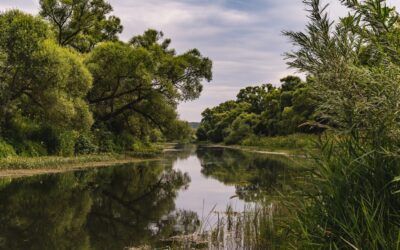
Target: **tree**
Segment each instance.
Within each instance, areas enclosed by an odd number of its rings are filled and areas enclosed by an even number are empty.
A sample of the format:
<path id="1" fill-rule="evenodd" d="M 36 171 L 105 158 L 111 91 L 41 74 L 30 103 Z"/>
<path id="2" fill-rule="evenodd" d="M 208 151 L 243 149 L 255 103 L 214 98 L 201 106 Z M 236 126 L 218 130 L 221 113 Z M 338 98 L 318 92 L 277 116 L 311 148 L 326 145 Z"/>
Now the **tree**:
<path id="1" fill-rule="evenodd" d="M 176 93 L 171 93 L 166 95 L 169 99 L 177 101 L 185 101 L 197 99 L 200 95 L 202 91 L 202 81 L 212 81 L 212 62 L 209 58 L 203 57 L 198 49 L 192 49 L 187 52 L 180 55 L 177 55 L 174 49 L 169 49 L 170 39 L 163 39 L 163 33 L 151 29 L 146 31 L 145 31 L 143 35 L 133 37 L 130 42 L 134 48 L 143 48 L 150 52 L 156 64 L 153 69 L 154 76 L 153 80 L 155 85 L 164 89 L 164 93 L 167 89 L 171 89 Z"/>
<path id="2" fill-rule="evenodd" d="M 240 90 L 237 96 L 237 101 L 240 102 L 245 102 L 251 104 L 251 109 L 250 111 L 255 113 L 257 114 L 261 114 L 266 108 L 267 104 L 266 99 L 267 93 L 270 89 L 273 90 L 266 84 L 264 84 L 260 86 L 248 87 L 245 88 Z"/>
<path id="3" fill-rule="evenodd" d="M 201 113 L 203 117 L 199 128 L 197 132 L 197 138 L 202 139 L 209 140 L 215 142 L 222 142 L 229 133 L 229 128 L 236 117 L 245 112 L 250 108 L 250 104 L 242 102 L 240 103 L 233 101 L 227 101 L 211 109 L 207 109 Z"/>
<path id="4" fill-rule="evenodd" d="M 182 142 L 190 142 L 192 139 L 194 135 L 194 131 L 191 127 L 188 122 L 185 121 L 175 120 L 169 127 L 167 130 L 166 137 L 168 141 L 174 141 L 174 140 Z"/>
<path id="5" fill-rule="evenodd" d="M 299 86 L 302 82 L 300 78 L 296 76 L 295 76 L 290 75 L 285 77 L 281 79 L 280 80 L 280 81 L 282 85 L 281 86 L 282 91 L 292 91 Z"/>
<path id="6" fill-rule="evenodd" d="M 242 113 L 235 119 L 229 129 L 229 133 L 225 139 L 223 140 L 228 144 L 237 144 L 239 143 L 246 138 L 250 137 L 250 136 L 254 135 L 255 127 L 260 123 L 259 116 L 259 115 L 252 113 Z"/>
<path id="7" fill-rule="evenodd" d="M 280 80 L 283 83 L 281 88 L 274 87 L 272 84 L 264 84 L 260 86 L 250 86 L 240 90 L 235 101 L 231 100 L 223 103 L 213 108 L 205 110 L 202 114 L 203 118 L 196 133 L 198 140 L 203 141 L 210 140 L 214 142 L 239 143 L 245 138 L 253 134 L 266 136 L 285 135 L 298 132 L 311 133 L 316 133 L 321 131 L 304 125 L 308 122 L 312 123 L 315 118 L 315 102 L 307 83 L 302 82 L 300 78 L 293 76 L 288 76 Z M 307 78 L 308 82 L 311 78 Z"/>
<path id="8" fill-rule="evenodd" d="M 81 129 L 88 129 L 92 123 L 92 117 L 84 98 L 91 86 L 92 78 L 79 56 L 73 51 L 60 47 L 51 39 L 52 35 L 47 24 L 38 18 L 16 11 L 10 11 L 0 15 L 0 48 L 2 60 L 0 77 L 1 81 L 0 104 L 0 116 L 3 122 L 7 121 L 17 113 L 22 114 L 32 120 L 46 122 L 64 128 Z"/>
<path id="9" fill-rule="evenodd" d="M 102 41 L 114 41 L 118 40 L 118 34 L 121 33 L 123 28 L 118 17 L 108 15 L 112 12 L 112 6 L 103 0 L 40 0 L 41 9 L 40 14 L 52 24 L 56 33 L 58 43 L 62 46 L 70 46 L 81 52 L 87 52 L 94 48 L 96 44 Z"/>
<path id="10" fill-rule="evenodd" d="M 177 56 L 173 50 L 169 50 L 166 41 L 159 42 L 162 37 L 160 33 L 150 30 L 142 36 L 135 37 L 131 40 L 131 44 L 125 44 L 121 42 L 107 42 L 99 45 L 87 56 L 86 63 L 94 78 L 94 85 L 87 98 L 92 108 L 97 123 L 115 124 L 114 120 L 127 125 L 127 119 L 131 116 L 141 116 L 148 122 L 163 131 L 177 118 L 176 111 L 176 106 L 179 101 L 193 100 L 201 94 L 203 80 L 210 81 L 212 76 L 211 71 L 212 64 L 210 60 L 204 57 L 195 49 Z"/>

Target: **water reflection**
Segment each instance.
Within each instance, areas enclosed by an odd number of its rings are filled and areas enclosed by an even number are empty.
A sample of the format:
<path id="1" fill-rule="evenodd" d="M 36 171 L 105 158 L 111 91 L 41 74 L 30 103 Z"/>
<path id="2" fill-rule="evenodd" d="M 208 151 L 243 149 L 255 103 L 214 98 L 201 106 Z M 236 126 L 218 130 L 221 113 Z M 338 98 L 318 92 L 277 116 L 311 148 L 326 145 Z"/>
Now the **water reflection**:
<path id="1" fill-rule="evenodd" d="M 208 177 L 214 178 L 226 185 L 234 185 L 236 188 L 236 194 L 239 198 L 248 202 L 252 202 L 257 201 L 266 196 L 269 196 L 284 192 L 291 187 L 293 177 L 297 175 L 295 166 L 297 162 L 292 159 L 284 156 L 275 155 L 257 154 L 226 148 L 203 148 L 199 147 L 197 151 L 197 156 L 201 162 L 202 168 L 201 172 Z"/>
<path id="2" fill-rule="evenodd" d="M 187 187 L 190 180 L 188 176 L 160 163 L 151 162 L 141 164 L 102 169 L 94 171 L 81 172 L 17 179 L 3 186 L 0 190 L 0 217 L 0 248 L 5 249 L 121 249 L 127 246 L 132 246 L 152 242 L 156 239 L 170 236 L 176 229 L 177 222 L 182 221 L 185 213 L 181 212 L 174 213 L 175 208 L 174 201 L 178 190 Z"/>
<path id="3" fill-rule="evenodd" d="M 228 149 L 208 148 L 190 146 L 168 151 L 162 161 L 154 161 L 79 172 L 40 176 L 10 180 L 0 179 L 0 249 L 119 249 L 142 245 L 159 246 L 161 239 L 167 239 L 173 235 L 193 233 L 200 224 L 201 214 L 195 203 L 201 204 L 202 200 L 197 195 L 220 202 L 223 208 L 235 194 L 239 200 L 254 201 L 261 198 L 261 194 L 273 194 L 278 190 L 284 190 L 290 177 L 287 167 L 291 162 L 285 158 L 261 156 Z M 215 181 L 220 186 L 218 191 L 206 187 L 215 187 Z"/>

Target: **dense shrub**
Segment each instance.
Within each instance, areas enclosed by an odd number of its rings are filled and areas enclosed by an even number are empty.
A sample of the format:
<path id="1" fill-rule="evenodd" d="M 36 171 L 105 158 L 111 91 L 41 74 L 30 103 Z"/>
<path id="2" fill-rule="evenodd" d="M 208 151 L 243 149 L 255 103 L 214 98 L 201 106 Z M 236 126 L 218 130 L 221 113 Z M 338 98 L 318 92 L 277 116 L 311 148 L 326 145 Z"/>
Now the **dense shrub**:
<path id="1" fill-rule="evenodd" d="M 93 140 L 92 136 L 84 134 L 80 134 L 82 135 L 79 135 L 74 146 L 74 151 L 76 155 L 80 155 L 87 154 L 95 153 L 98 151 L 98 147 L 94 142 L 94 138 Z"/>
<path id="2" fill-rule="evenodd" d="M 95 136 L 98 147 L 98 151 L 102 153 L 107 152 L 114 152 L 118 151 L 117 146 L 116 146 L 114 141 L 115 139 L 113 133 L 104 129 L 96 129 L 94 132 L 94 136 Z"/>
<path id="3" fill-rule="evenodd" d="M 0 139 L 0 158 L 4 158 L 12 156 L 16 156 L 16 153 L 14 149 L 11 145 Z"/>
<path id="4" fill-rule="evenodd" d="M 31 141 L 25 140 L 27 141 L 25 141 L 21 143 L 16 143 L 14 147 L 18 155 L 28 157 L 35 157 L 44 156 L 48 154 L 47 150 L 44 144 L 39 142 Z"/>
<path id="5" fill-rule="evenodd" d="M 116 146 L 118 151 L 121 152 L 122 152 L 133 149 L 132 148 L 133 143 L 134 144 L 137 139 L 130 133 L 126 132 L 124 132 L 116 136 L 115 141 Z"/>
<path id="6" fill-rule="evenodd" d="M 67 131 L 60 133 L 59 136 L 58 135 L 57 140 L 56 154 L 60 156 L 73 156 L 75 153 L 75 146 L 79 137 L 78 132 L 74 131 Z"/>

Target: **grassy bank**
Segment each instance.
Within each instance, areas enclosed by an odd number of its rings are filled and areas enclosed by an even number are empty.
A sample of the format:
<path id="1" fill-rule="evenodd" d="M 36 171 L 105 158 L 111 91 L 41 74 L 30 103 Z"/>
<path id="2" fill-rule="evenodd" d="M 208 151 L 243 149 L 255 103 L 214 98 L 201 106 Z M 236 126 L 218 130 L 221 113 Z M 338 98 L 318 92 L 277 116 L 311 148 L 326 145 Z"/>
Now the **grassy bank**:
<path id="1" fill-rule="evenodd" d="M 150 148 L 143 148 L 121 154 L 117 153 L 92 154 L 67 157 L 59 156 L 44 156 L 34 157 L 16 156 L 18 155 L 0 158 L 0 171 L 9 170 L 23 170 L 54 169 L 60 170 L 64 168 L 66 169 L 75 168 L 81 166 L 100 166 L 101 164 L 118 163 L 122 163 L 140 160 L 155 157 L 162 152 L 164 145 L 157 145 Z"/>
<path id="2" fill-rule="evenodd" d="M 244 140 L 239 144 L 242 146 L 246 146 L 257 147 L 272 150 L 287 149 L 292 150 L 303 149 L 305 150 L 310 149 L 314 149 L 316 145 L 315 143 L 319 137 L 317 135 L 303 134 L 292 134 L 290 135 L 284 136 L 268 137 L 252 136 Z"/>
<path id="3" fill-rule="evenodd" d="M 86 163 L 105 162 L 116 161 L 120 160 L 127 159 L 124 155 L 110 154 L 100 154 L 98 155 L 90 155 L 71 157 L 48 156 L 38 157 L 21 157 L 17 156 L 0 159 L 0 170 L 21 169 L 35 169 L 60 168 L 64 166 L 69 166 L 73 165 Z"/>
<path id="4" fill-rule="evenodd" d="M 274 154 L 290 156 L 301 155 L 303 156 L 309 153 L 316 151 L 319 139 L 319 135 L 301 134 L 294 134 L 285 136 L 268 137 L 252 136 L 248 138 L 237 144 L 204 144 L 207 145 L 237 149 L 240 149 L 246 151 L 252 152 Z"/>

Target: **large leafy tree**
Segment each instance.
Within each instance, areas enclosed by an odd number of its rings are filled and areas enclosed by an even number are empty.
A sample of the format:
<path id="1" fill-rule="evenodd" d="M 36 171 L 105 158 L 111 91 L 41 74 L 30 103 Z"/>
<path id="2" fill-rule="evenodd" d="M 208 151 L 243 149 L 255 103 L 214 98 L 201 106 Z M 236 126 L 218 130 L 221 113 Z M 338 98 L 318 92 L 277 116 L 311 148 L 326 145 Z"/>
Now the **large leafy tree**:
<path id="1" fill-rule="evenodd" d="M 250 111 L 255 113 L 260 114 L 266 109 L 266 105 L 265 98 L 267 94 L 268 90 L 272 88 L 272 84 L 264 84 L 260 86 L 250 86 L 240 90 L 238 94 L 237 95 L 237 101 L 240 102 L 246 102 L 250 104 L 251 104 L 251 109 Z"/>
<path id="2" fill-rule="evenodd" d="M 197 136 L 199 140 L 209 140 L 215 142 L 222 142 L 224 139 L 230 132 L 228 129 L 229 127 L 240 114 L 247 112 L 251 106 L 250 104 L 243 102 L 236 102 L 231 100 L 220 104 L 212 109 L 208 108 L 202 112 L 202 120 L 200 126 L 197 131 Z"/>
<path id="3" fill-rule="evenodd" d="M 69 46 L 74 48 L 81 52 L 89 52 L 98 42 L 105 41 L 110 41 L 118 40 L 117 35 L 122 32 L 122 26 L 119 18 L 109 14 L 112 12 L 112 8 L 110 4 L 103 0 L 40 0 L 41 9 L 40 14 L 49 21 L 55 29 L 58 43 L 63 46 Z"/>
<path id="4" fill-rule="evenodd" d="M 129 116 L 140 116 L 148 122 L 162 130 L 168 128 L 169 124 L 176 119 L 176 106 L 179 101 L 193 100 L 201 94 L 203 80 L 210 81 L 212 76 L 211 71 L 212 62 L 204 57 L 195 49 L 179 55 L 172 50 L 168 49 L 169 40 L 161 40 L 163 34 L 149 29 L 144 35 L 132 38 L 130 45 L 120 42 L 109 42 L 98 45 L 88 56 L 86 63 L 94 78 L 93 87 L 88 96 L 88 101 L 91 105 L 97 123 L 115 124 L 116 123 L 129 125 Z"/>
<path id="5" fill-rule="evenodd" d="M 91 87 L 92 77 L 80 58 L 75 52 L 58 46 L 52 38 L 52 34 L 45 22 L 35 17 L 16 11 L 10 11 L 0 15 L 0 53 L 1 57 L 0 86 L 0 119 L 4 122 L 19 113 L 32 120 L 46 122 L 60 127 L 78 129 L 85 129 L 91 126 L 92 118 L 88 106 L 84 100 L 85 95 Z"/>

